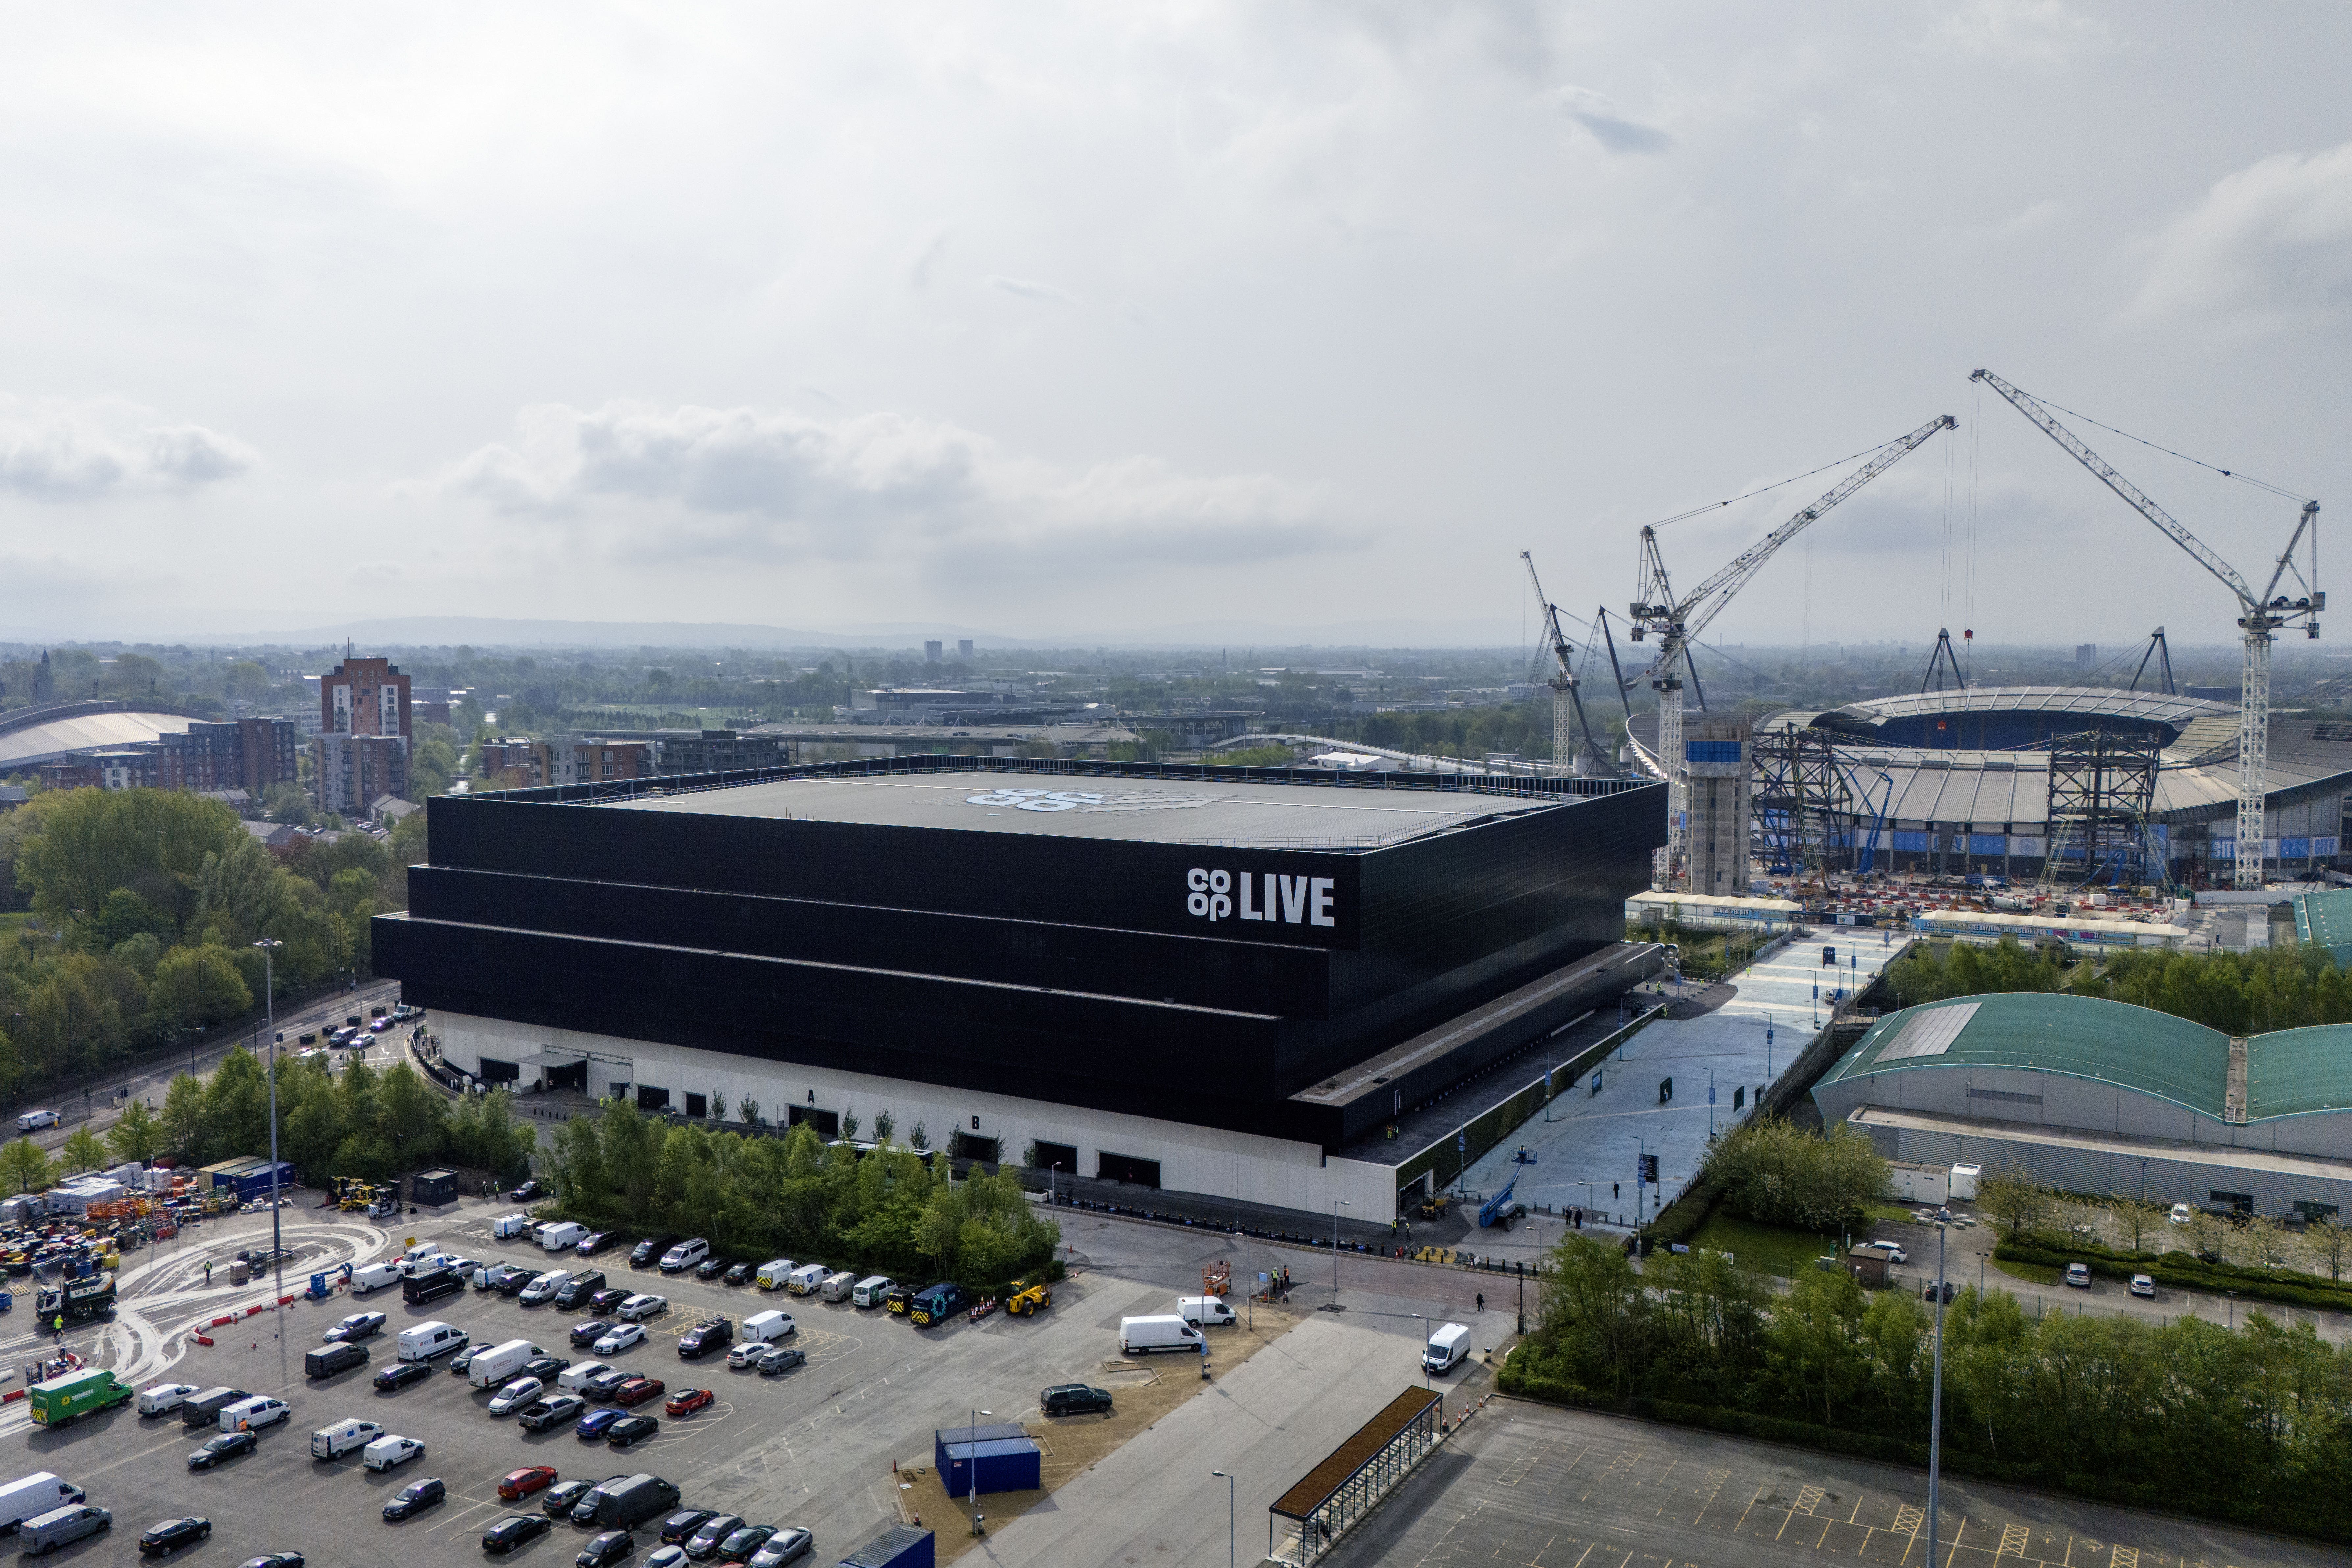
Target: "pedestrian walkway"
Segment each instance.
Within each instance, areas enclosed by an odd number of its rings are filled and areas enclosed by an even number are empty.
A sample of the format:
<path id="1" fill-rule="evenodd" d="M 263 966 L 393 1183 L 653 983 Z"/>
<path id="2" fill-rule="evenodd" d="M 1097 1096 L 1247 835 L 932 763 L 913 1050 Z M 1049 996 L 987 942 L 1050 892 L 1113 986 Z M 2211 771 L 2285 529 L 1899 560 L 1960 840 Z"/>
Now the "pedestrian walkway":
<path id="1" fill-rule="evenodd" d="M 1889 931 L 1823 928 L 1816 934 L 1801 934 L 1731 976 L 1732 997 L 1703 1016 L 1654 1021 L 1469 1168 L 1462 1184 L 1468 1191 L 1495 1194 L 1517 1174 L 1516 1201 L 1557 1211 L 1582 1206 L 1591 1222 L 1627 1227 L 1654 1215 L 1697 1171 L 1711 1139 L 1753 1114 L 1758 1094 L 1788 1070 L 1844 998 L 1868 987 L 1906 945 Z M 1465 1247 L 1505 1255 L 1557 1242 L 1557 1227 L 1546 1224 L 1517 1244 L 1493 1230 L 1474 1232 Z M 1657 1185 L 1637 1184 L 1637 1163 L 1643 1154 L 1657 1158 Z M 1535 1158 L 1532 1164 L 1515 1163 L 1523 1148 Z M 1824 949 L 1834 949 L 1835 963 L 1824 963 Z"/>

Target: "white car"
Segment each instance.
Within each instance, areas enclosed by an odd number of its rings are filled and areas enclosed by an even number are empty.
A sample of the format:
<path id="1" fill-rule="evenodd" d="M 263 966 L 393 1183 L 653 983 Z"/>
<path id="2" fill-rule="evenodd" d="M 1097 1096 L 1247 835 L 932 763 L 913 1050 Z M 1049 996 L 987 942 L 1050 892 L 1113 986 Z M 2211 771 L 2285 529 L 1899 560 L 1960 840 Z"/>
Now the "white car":
<path id="1" fill-rule="evenodd" d="M 1896 1245 L 1882 1243 L 1881 1246 L 1890 1262 L 1898 1266 L 1906 1266 L 1908 1261 L 1907 1251 Z"/>
<path id="2" fill-rule="evenodd" d="M 610 1356 L 646 1342 L 645 1329 L 634 1322 L 616 1325 L 609 1333 L 595 1342 L 592 1347 L 593 1352 L 599 1356 Z"/>
<path id="3" fill-rule="evenodd" d="M 2146 1274 L 2134 1274 L 2129 1281 L 2129 1293 L 2136 1297 L 2153 1299 L 2158 1291 L 2152 1277 Z"/>
<path id="4" fill-rule="evenodd" d="M 747 1340 L 734 1345 L 728 1353 L 726 1363 L 730 1368 L 742 1368 L 751 1365 L 771 1348 L 767 1342 L 754 1340 Z"/>
<path id="5" fill-rule="evenodd" d="M 139 1393 L 136 1399 L 136 1408 L 141 1415 L 164 1414 L 179 1408 L 187 1398 L 200 1391 L 195 1385 L 180 1383 L 163 1383 L 151 1385 Z"/>
<path id="6" fill-rule="evenodd" d="M 613 1370 L 609 1363 L 589 1360 L 568 1367 L 557 1377 L 556 1384 L 559 1391 L 576 1394 L 582 1392 L 587 1383 L 595 1377 Z"/>
<path id="7" fill-rule="evenodd" d="M 2172 1205 L 2168 1218 L 2169 1224 L 2177 1226 L 2186 1226 L 2190 1223 L 2194 1211 L 2189 1204 L 2184 1202 Z"/>
<path id="8" fill-rule="evenodd" d="M 534 1377 L 524 1377 L 510 1382 L 504 1385 L 488 1403 L 488 1411 L 493 1416 L 506 1415 L 538 1398 L 543 1388 L 542 1381 Z"/>
<path id="9" fill-rule="evenodd" d="M 665 1297 L 653 1294 L 636 1294 L 622 1302 L 617 1316 L 631 1322 L 639 1322 L 666 1311 L 669 1304 Z"/>

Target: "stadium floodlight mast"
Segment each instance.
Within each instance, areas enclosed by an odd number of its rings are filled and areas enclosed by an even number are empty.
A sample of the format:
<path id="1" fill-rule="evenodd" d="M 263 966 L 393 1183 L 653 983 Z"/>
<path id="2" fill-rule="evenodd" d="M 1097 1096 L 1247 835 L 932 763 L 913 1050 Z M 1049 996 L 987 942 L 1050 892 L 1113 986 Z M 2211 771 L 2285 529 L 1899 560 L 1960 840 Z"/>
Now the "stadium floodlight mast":
<path id="1" fill-rule="evenodd" d="M 278 1286 L 277 1295 L 283 1297 L 283 1255 L 279 1205 L 280 1169 L 275 1076 L 278 1058 L 278 1037 L 274 1027 L 274 951 L 284 945 L 278 939 L 265 937 L 250 944 L 265 953 L 266 1027 L 269 1036 L 268 1073 L 269 1146 L 273 1264 Z"/>

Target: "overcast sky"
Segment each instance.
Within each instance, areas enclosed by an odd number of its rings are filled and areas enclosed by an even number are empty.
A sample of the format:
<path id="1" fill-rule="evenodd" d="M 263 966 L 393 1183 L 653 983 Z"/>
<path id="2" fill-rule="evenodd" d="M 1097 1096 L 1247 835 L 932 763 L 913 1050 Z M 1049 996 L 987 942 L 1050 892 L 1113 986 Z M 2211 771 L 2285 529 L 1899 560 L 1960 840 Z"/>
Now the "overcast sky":
<path id="1" fill-rule="evenodd" d="M 1018 635 L 1376 624 L 1517 640 L 1528 623 L 1518 551 L 1532 547 L 1552 597 L 1582 612 L 1633 596 L 1638 526 L 1864 450 L 1949 412 L 1962 422 L 1792 543 L 1709 630 L 1727 642 L 1931 637 L 1940 620 L 1998 642 L 2124 641 L 2164 622 L 2184 645 L 2232 636 L 2227 595 L 2004 404 L 1967 382 L 1979 364 L 2069 407 L 2352 513 L 2344 389 L 2352 300 L 2352 13 L 2343 6 L 1188 5 L 591 5 L 9 6 L 0 91 L 0 636 L 173 637 L 413 613 L 837 626 L 929 620 Z M 2296 505 L 2084 427 L 2093 443 L 2252 576 L 2291 528 Z M 1662 531 L 1686 587 L 1827 486 L 1833 472 Z"/>

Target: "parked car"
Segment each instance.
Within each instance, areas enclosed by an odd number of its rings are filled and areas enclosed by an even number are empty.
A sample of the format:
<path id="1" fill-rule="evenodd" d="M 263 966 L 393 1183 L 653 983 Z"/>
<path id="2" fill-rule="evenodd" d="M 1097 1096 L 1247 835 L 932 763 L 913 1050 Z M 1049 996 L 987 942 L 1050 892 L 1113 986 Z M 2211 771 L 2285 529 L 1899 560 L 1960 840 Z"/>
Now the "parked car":
<path id="1" fill-rule="evenodd" d="M 556 1380 L 556 1388 L 566 1393 L 582 1394 L 592 1379 L 613 1370 L 608 1363 L 593 1361 L 576 1363 L 566 1368 Z"/>
<path id="2" fill-rule="evenodd" d="M 209 1469 L 231 1458 L 254 1451 L 258 1447 L 258 1434 L 249 1429 L 236 1432 L 222 1434 L 210 1438 L 187 1457 L 187 1468 L 193 1470 Z"/>
<path id="3" fill-rule="evenodd" d="M 247 1559 L 238 1568 L 305 1568 L 305 1556 L 299 1552 L 275 1552 L 262 1554 Z"/>
<path id="4" fill-rule="evenodd" d="M 645 1342 L 645 1330 L 635 1322 L 614 1323 L 609 1331 L 593 1342 L 591 1348 L 597 1357 L 612 1356 Z"/>
<path id="5" fill-rule="evenodd" d="M 554 1468 L 544 1466 L 531 1466 L 516 1468 L 500 1479 L 496 1488 L 497 1494 L 501 1500 L 512 1501 L 549 1487 L 560 1479 Z"/>
<path id="6" fill-rule="evenodd" d="M 2172 1205 L 2168 1216 L 2168 1223 L 2177 1226 L 2187 1226 L 2192 1221 L 2195 1211 L 2191 1205 L 2182 1202 Z"/>
<path id="7" fill-rule="evenodd" d="M 599 1315 L 609 1315 L 635 1293 L 624 1288 L 611 1288 L 599 1290 L 590 1297 L 585 1304 L 590 1312 Z"/>
<path id="8" fill-rule="evenodd" d="M 667 1386 L 661 1378 L 634 1377 L 620 1387 L 614 1396 L 615 1405 L 625 1407 L 632 1407 L 663 1396 Z"/>
<path id="9" fill-rule="evenodd" d="M 389 1521 L 404 1520 L 446 1500 L 446 1489 L 442 1480 L 436 1478 L 426 1478 L 410 1483 L 383 1506 L 383 1517 Z"/>
<path id="10" fill-rule="evenodd" d="M 516 1298 L 538 1275 L 530 1269 L 511 1265 L 499 1271 L 493 1287 L 502 1297 Z"/>
<path id="11" fill-rule="evenodd" d="M 549 1195 L 549 1188 L 545 1183 L 536 1178 L 530 1178 L 508 1194 L 508 1201 L 519 1203 L 534 1201 Z"/>
<path id="12" fill-rule="evenodd" d="M 568 1359 L 549 1355 L 541 1355 L 525 1363 L 519 1371 L 518 1375 L 539 1378 L 542 1383 L 552 1384 L 570 1365 Z"/>
<path id="13" fill-rule="evenodd" d="M 447 1370 L 453 1375 L 463 1377 L 469 1369 L 475 1353 L 493 1348 L 488 1345 L 477 1346 L 469 1343 L 463 1347 L 453 1356 Z"/>
<path id="14" fill-rule="evenodd" d="M 719 1516 L 714 1510 L 683 1510 L 667 1516 L 662 1522 L 658 1537 L 661 1543 L 667 1545 L 682 1545 L 705 1523 Z"/>
<path id="15" fill-rule="evenodd" d="M 2129 1291 L 2132 1296 L 2153 1299 L 2157 1293 L 2156 1283 L 2149 1275 L 2142 1273 L 2132 1275 L 2129 1284 Z"/>
<path id="16" fill-rule="evenodd" d="M 668 1398 L 665 1405 L 665 1413 L 673 1418 L 688 1415 L 712 1405 L 716 1398 L 712 1390 L 700 1388 L 688 1388 Z"/>
<path id="17" fill-rule="evenodd" d="M 330 1342 L 353 1342 L 376 1335 L 383 1331 L 388 1320 L 383 1312 L 361 1312 L 346 1316 L 322 1335 L 322 1341 Z"/>
<path id="18" fill-rule="evenodd" d="M 617 1315 L 623 1320 L 633 1322 L 640 1322 L 667 1311 L 667 1299 L 659 1295 L 641 1294 L 633 1297 L 623 1302 Z"/>
<path id="19" fill-rule="evenodd" d="M 734 1345 L 728 1353 L 727 1364 L 730 1368 L 740 1369 L 752 1366 L 771 1347 L 761 1342 L 747 1341 Z"/>
<path id="20" fill-rule="evenodd" d="M 537 1401 L 544 1385 L 539 1378 L 524 1377 L 511 1381 L 500 1388 L 488 1404 L 488 1413 L 493 1416 L 503 1416 Z"/>
<path id="21" fill-rule="evenodd" d="M 759 1373 L 763 1376 L 776 1375 L 805 1364 L 807 1357 L 804 1352 L 796 1347 L 777 1345 L 766 1348 L 756 1364 Z"/>
<path id="22" fill-rule="evenodd" d="M 594 1483 L 583 1479 L 557 1483 L 548 1488 L 541 1497 L 541 1510 L 552 1518 L 564 1518 Z"/>
<path id="23" fill-rule="evenodd" d="M 138 1545 L 142 1556 L 166 1553 L 209 1538 L 212 1532 L 211 1521 L 200 1516 L 189 1516 L 162 1521 L 142 1532 Z"/>
<path id="24" fill-rule="evenodd" d="M 747 1522 L 741 1516 L 730 1514 L 717 1514 L 709 1518 L 681 1542 L 688 1558 L 698 1561 L 709 1557 L 718 1549 L 719 1542 Z"/>
<path id="25" fill-rule="evenodd" d="M 732 1323 L 723 1316 L 699 1321 L 680 1337 L 677 1352 L 682 1360 L 694 1360 L 709 1352 L 722 1348 L 730 1342 L 734 1337 Z"/>
<path id="26" fill-rule="evenodd" d="M 1040 1394 L 1040 1409 L 1047 1416 L 1066 1415 L 1097 1412 L 1108 1413 L 1113 1411 L 1113 1397 L 1108 1390 L 1078 1384 L 1070 1384 L 1045 1388 Z"/>
<path id="27" fill-rule="evenodd" d="M 659 1429 L 658 1418 L 643 1415 L 631 1415 L 615 1421 L 605 1432 L 606 1440 L 611 1448 L 627 1449 L 638 1442 L 657 1436 Z"/>
<path id="28" fill-rule="evenodd" d="M 540 1399 L 526 1406 L 517 1413 L 517 1424 L 525 1430 L 544 1431 L 576 1421 L 587 1410 L 585 1400 L 574 1394 L 564 1394 Z"/>
<path id="29" fill-rule="evenodd" d="M 748 1561 L 746 1568 L 782 1568 L 813 1552 L 814 1534 L 804 1528 L 786 1527 L 775 1531 Z"/>
<path id="30" fill-rule="evenodd" d="M 572 1325 L 569 1331 L 570 1342 L 576 1347 L 592 1345 L 612 1331 L 614 1324 L 608 1319 L 589 1319 Z"/>
<path id="31" fill-rule="evenodd" d="M 776 1532 L 776 1527 L 766 1525 L 745 1525 L 724 1538 L 714 1554 L 721 1562 L 732 1563 L 744 1563 Z"/>
<path id="32" fill-rule="evenodd" d="M 730 1286 L 742 1286 L 752 1280 L 757 1266 L 747 1261 L 736 1263 L 727 1268 L 724 1274 L 722 1283 Z"/>
<path id="33" fill-rule="evenodd" d="M 575 1558 L 576 1568 L 609 1568 L 635 1552 L 634 1536 L 628 1531 L 615 1530 L 603 1532 L 593 1537 L 580 1550 Z"/>
<path id="34" fill-rule="evenodd" d="M 614 1238 L 612 1233 L 607 1231 L 593 1231 L 575 1245 L 574 1250 L 577 1256 L 594 1257 L 610 1247 Z"/>
<path id="35" fill-rule="evenodd" d="M 494 1522 L 481 1536 L 481 1547 L 486 1553 L 505 1554 L 520 1545 L 549 1533 L 552 1527 L 552 1521 L 543 1514 L 509 1515 Z"/>
<path id="36" fill-rule="evenodd" d="M 632 1267 L 644 1268 L 651 1266 L 681 1239 L 674 1235 L 662 1235 L 642 1240 L 631 1250 L 630 1262 Z"/>
<path id="37" fill-rule="evenodd" d="M 178 1383 L 159 1383 L 142 1390 L 137 1397 L 136 1406 L 140 1415 L 166 1414 L 179 1409 L 190 1396 L 202 1392 L 198 1385 Z"/>
<path id="38" fill-rule="evenodd" d="M 583 1440 L 600 1441 L 611 1426 L 625 1416 L 625 1412 L 615 1406 L 606 1406 L 591 1412 L 577 1422 L 574 1427 L 575 1435 Z"/>
<path id="39" fill-rule="evenodd" d="M 2063 1282 L 2068 1286 L 2087 1289 L 2091 1287 L 2093 1278 L 2086 1264 L 2078 1262 L 2067 1265 L 2063 1277 Z"/>
<path id="40" fill-rule="evenodd" d="M 591 1377 L 583 1383 L 580 1391 L 590 1398 L 597 1400 L 610 1400 L 619 1389 L 632 1380 L 636 1374 L 624 1368 L 613 1368 Z"/>
<path id="41" fill-rule="evenodd" d="M 410 1384 L 429 1379 L 432 1371 L 428 1363 L 421 1362 L 398 1362 L 374 1373 L 373 1384 L 379 1390 L 394 1391 Z"/>
<path id="42" fill-rule="evenodd" d="M 684 1273 L 700 1263 L 709 1254 L 709 1244 L 704 1237 L 692 1237 L 676 1244 L 660 1255 L 659 1270 L 666 1274 Z"/>

